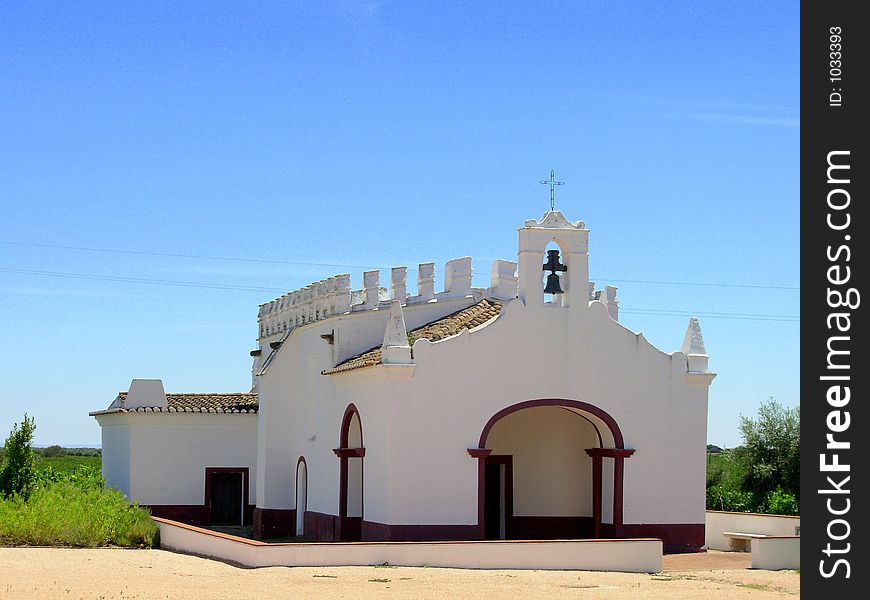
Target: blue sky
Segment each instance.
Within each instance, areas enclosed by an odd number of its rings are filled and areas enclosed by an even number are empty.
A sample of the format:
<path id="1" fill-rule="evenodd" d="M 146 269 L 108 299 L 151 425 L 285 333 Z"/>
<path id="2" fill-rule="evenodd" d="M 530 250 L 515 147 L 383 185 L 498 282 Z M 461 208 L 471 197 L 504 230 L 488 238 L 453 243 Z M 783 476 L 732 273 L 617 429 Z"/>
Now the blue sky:
<path id="1" fill-rule="evenodd" d="M 315 280 L 346 271 L 360 288 L 363 268 L 408 265 L 469 255 L 475 258 L 475 284 L 485 286 L 493 258 L 516 258 L 516 228 L 549 208 L 549 191 L 538 183 L 554 168 L 558 179 L 557 208 L 590 227 L 590 270 L 593 281 L 618 285 L 624 323 L 667 352 L 679 349 L 690 313 L 699 314 L 715 379 L 710 390 L 708 440 L 725 447 L 739 444 L 738 415 L 752 415 L 769 395 L 790 406 L 799 404 L 799 330 L 799 310 L 799 3 L 695 2 L 323 2 L 305 3 L 6 3 L 0 6 L 0 320 L 0 435 L 26 412 L 36 417 L 38 444 L 99 443 L 99 428 L 86 412 L 104 407 L 135 377 L 161 377 L 169 391 L 247 391 L 258 304 Z M 67 274 L 218 284 L 250 289 L 224 289 L 73 278 Z M 173 257 L 168 254 L 283 261 L 270 263 Z"/>

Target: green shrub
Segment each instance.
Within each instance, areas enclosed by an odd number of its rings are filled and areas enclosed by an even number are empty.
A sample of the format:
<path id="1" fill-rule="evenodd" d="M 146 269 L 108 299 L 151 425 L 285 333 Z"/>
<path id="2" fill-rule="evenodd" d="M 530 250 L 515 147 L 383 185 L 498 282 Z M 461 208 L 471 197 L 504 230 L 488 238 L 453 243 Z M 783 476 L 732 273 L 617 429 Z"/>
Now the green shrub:
<path id="1" fill-rule="evenodd" d="M 722 485 L 717 485 L 707 489 L 707 509 L 735 512 L 762 512 L 757 509 L 755 501 L 751 493 L 735 488 Z"/>
<path id="2" fill-rule="evenodd" d="M 129 547 L 154 547 L 157 543 L 158 530 L 148 511 L 135 504 L 130 504 L 120 492 L 94 485 L 92 480 L 52 482 L 36 486 L 28 498 L 18 495 L 0 501 L 0 543 L 8 545 L 57 545 L 83 547 L 93 547 L 109 545 Z"/>
<path id="3" fill-rule="evenodd" d="M 799 515 L 799 502 L 795 495 L 780 488 L 769 493 L 765 499 L 765 512 L 770 514 L 793 515 Z"/>
<path id="4" fill-rule="evenodd" d="M 799 499 L 800 489 L 800 407 L 786 408 L 771 397 L 759 407 L 757 418 L 753 419 L 741 416 L 740 429 L 744 443 L 741 451 L 749 468 L 742 486 L 744 490 L 752 492 L 761 504 L 768 496 L 780 489 Z"/>
<path id="5" fill-rule="evenodd" d="M 35 421 L 25 413 L 24 418 L 21 424 L 14 424 L 11 432 L 4 445 L 4 454 L 2 464 L 0 464 L 0 497 L 5 497 L 15 494 L 21 495 L 26 499 L 36 479 L 35 461 L 32 446 L 33 435 L 35 428 Z"/>

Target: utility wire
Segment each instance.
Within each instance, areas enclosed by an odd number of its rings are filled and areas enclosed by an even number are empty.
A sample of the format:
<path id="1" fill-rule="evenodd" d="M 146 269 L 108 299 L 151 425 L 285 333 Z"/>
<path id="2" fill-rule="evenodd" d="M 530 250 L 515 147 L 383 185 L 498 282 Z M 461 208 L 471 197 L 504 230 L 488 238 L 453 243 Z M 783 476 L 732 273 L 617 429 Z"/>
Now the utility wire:
<path id="1" fill-rule="evenodd" d="M 259 292 L 284 293 L 287 291 L 277 288 L 250 286 L 242 286 L 201 282 L 138 278 L 117 276 L 48 271 L 31 270 L 0 267 L 0 272 L 68 278 L 119 282 L 184 287 Z"/>
<path id="2" fill-rule="evenodd" d="M 336 264 L 337 263 L 320 263 L 300 261 L 290 261 L 270 259 L 258 259 L 234 257 L 184 254 L 99 248 L 91 247 L 0 241 L 1 244 L 12 246 L 45 248 L 118 254 L 193 259 L 268 264 L 277 264 L 336 268 L 361 269 L 386 269 L 391 268 L 384 266 Z M 697 282 L 654 280 L 616 279 L 600 276 L 595 279 L 612 282 L 661 285 L 712 287 L 781 290 L 799 291 L 801 287 L 791 286 L 780 286 L 745 284 L 730 284 L 707 282 Z"/>
<path id="3" fill-rule="evenodd" d="M 799 291 L 801 287 L 785 286 L 768 286 L 748 284 L 726 284 L 699 282 L 686 282 L 664 281 L 642 280 L 620 279 L 615 279 L 604 277 L 598 277 L 598 279 L 610 282 L 635 283 L 640 284 L 674 285 L 689 286 L 717 287 L 734 288 L 762 289 L 775 290 L 792 290 Z"/>
<path id="4" fill-rule="evenodd" d="M 718 313 L 693 312 L 683 311 L 659 311 L 639 309 L 625 309 L 619 308 L 620 314 L 624 313 L 651 316 L 698 317 L 718 319 L 763 321 L 780 322 L 800 323 L 799 317 L 787 315 L 766 315 Z"/>
<path id="5" fill-rule="evenodd" d="M 235 257 L 182 254 L 157 252 L 99 248 L 15 242 L 1 241 L 2 244 L 14 246 L 72 250 L 133 255 L 209 260 L 269 264 L 280 264 L 302 266 L 310 266 L 340 268 L 371 269 L 385 269 L 391 267 L 324 263 L 245 258 Z"/>
<path id="6" fill-rule="evenodd" d="M 244 286 L 202 282 L 139 278 L 119 276 L 49 271 L 0 267 L 0 272 L 40 276 L 116 282 L 167 286 L 253 292 L 286 293 L 284 289 L 256 286 Z M 624 313 L 654 316 L 701 316 L 705 317 L 744 320 L 799 322 L 799 316 L 725 312 L 695 312 L 659 309 L 629 308 L 619 308 Z"/>

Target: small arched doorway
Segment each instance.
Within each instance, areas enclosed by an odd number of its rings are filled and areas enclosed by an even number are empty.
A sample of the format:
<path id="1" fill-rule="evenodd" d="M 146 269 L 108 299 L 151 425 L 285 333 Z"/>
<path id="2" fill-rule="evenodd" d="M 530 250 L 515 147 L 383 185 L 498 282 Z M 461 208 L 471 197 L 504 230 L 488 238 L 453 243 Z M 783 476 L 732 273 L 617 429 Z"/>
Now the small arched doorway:
<path id="1" fill-rule="evenodd" d="M 361 537 L 363 512 L 363 461 L 365 454 L 363 443 L 361 420 L 359 413 L 355 405 L 351 404 L 347 408 L 343 416 L 340 435 L 340 447 L 333 450 L 341 461 L 340 468 L 338 537 L 341 541 L 359 541 Z"/>
<path id="2" fill-rule="evenodd" d="M 307 509 L 307 464 L 304 457 L 300 457 L 297 463 L 296 482 L 296 518 L 295 535 L 298 537 L 304 537 L 304 530 L 305 512 Z"/>
<path id="3" fill-rule="evenodd" d="M 599 407 L 578 401 L 559 399 L 543 399 L 524 402 L 507 407 L 491 417 L 484 428 L 477 448 L 469 449 L 469 455 L 479 459 L 478 482 L 478 534 L 485 539 L 540 539 L 600 537 L 604 534 L 617 536 L 622 523 L 622 492 L 623 460 L 635 451 L 625 450 L 622 434 L 615 420 Z M 605 471 L 602 467 L 603 458 L 614 458 L 612 470 Z M 607 498 L 613 505 L 602 506 L 603 482 L 607 484 Z M 602 528 L 602 517 L 606 514 L 608 522 Z"/>

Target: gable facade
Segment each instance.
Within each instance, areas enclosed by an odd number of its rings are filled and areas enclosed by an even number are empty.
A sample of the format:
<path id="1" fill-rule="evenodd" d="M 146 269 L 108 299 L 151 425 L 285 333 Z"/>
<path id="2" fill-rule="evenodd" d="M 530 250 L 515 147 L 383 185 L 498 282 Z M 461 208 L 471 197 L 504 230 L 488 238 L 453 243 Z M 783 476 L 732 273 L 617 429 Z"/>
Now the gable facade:
<path id="1" fill-rule="evenodd" d="M 595 290 L 588 277 L 588 231 L 582 222 L 570 222 L 557 210 L 518 229 L 518 261 L 495 261 L 488 289 L 471 287 L 471 259 L 457 259 L 446 264 L 444 291 L 435 293 L 432 262 L 419 266 L 416 295 L 408 294 L 406 268 L 392 269 L 388 289 L 381 287 L 377 271 L 364 274 L 364 290 L 351 291 L 349 276 L 336 276 L 260 306 L 258 347 L 253 351 L 252 379 L 257 403 L 254 465 L 249 470 L 253 525 L 260 537 L 299 535 L 311 540 L 410 540 L 660 536 L 671 549 L 697 548 L 704 544 L 707 393 L 712 378 L 697 321 L 692 319 L 681 351 L 665 353 L 619 323 L 615 287 Z M 547 250 L 556 249 L 562 270 L 551 270 L 562 293 L 545 294 Z"/>

